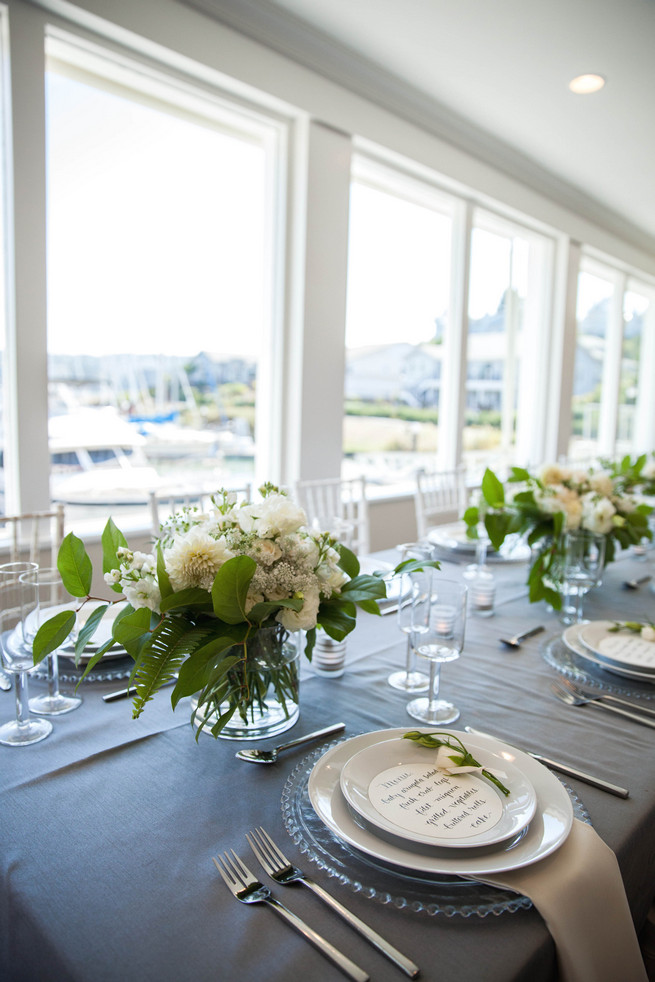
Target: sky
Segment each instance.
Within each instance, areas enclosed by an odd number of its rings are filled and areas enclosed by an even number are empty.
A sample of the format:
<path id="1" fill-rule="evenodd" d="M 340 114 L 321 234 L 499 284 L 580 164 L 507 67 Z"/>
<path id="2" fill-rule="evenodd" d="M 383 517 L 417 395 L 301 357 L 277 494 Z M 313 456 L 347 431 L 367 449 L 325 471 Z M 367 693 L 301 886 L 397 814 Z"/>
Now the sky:
<path id="1" fill-rule="evenodd" d="M 50 353 L 161 353 L 190 356 L 201 350 L 250 355 L 257 346 L 266 305 L 265 248 L 266 159 L 261 147 L 51 72 L 47 84 L 48 126 L 48 324 Z M 447 314 L 450 279 L 450 218 L 432 210 L 355 183 L 351 203 L 350 258 L 346 340 L 349 347 L 405 340 L 415 344 L 434 337 L 435 319 Z M 495 311 L 509 276 L 508 240 L 476 232 L 472 261 L 471 317 Z"/>

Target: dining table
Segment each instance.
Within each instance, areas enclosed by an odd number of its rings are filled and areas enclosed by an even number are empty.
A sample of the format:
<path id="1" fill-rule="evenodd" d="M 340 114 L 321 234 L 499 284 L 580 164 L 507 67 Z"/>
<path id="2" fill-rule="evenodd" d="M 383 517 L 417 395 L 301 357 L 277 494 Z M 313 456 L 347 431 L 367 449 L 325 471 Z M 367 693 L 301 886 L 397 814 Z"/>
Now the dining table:
<path id="1" fill-rule="evenodd" d="M 558 982 L 558 962 L 553 938 L 536 906 L 519 894 L 453 876 L 414 875 L 377 861 L 332 833 L 317 817 L 307 796 L 308 777 L 322 756 L 345 740 L 376 731 L 421 728 L 405 709 L 412 696 L 387 684 L 389 675 L 405 665 L 406 640 L 392 611 L 379 616 L 359 611 L 355 630 L 347 637 L 345 671 L 336 677 L 318 676 L 303 655 L 300 680 L 300 717 L 291 730 L 253 745 L 271 747 L 341 720 L 344 732 L 282 752 L 273 765 L 258 765 L 236 758 L 236 752 L 254 742 L 195 732 L 187 698 L 171 709 L 170 690 L 162 689 L 135 720 L 129 698 L 105 702 L 103 696 L 127 684 L 117 660 L 78 687 L 83 703 L 73 712 L 53 719 L 53 734 L 33 747 L 0 748 L 0 867 L 2 872 L 0 950 L 0 978 L 8 982 L 284 982 L 295 977 L 339 982 L 342 972 L 266 906 L 238 904 L 219 875 L 212 858 L 233 850 L 279 899 L 379 982 L 399 982 L 404 973 L 306 888 L 276 884 L 262 872 L 245 835 L 263 827 L 291 861 L 418 965 L 424 982 Z M 527 599 L 526 561 L 489 562 L 497 588 L 491 617 L 469 611 L 462 657 L 441 667 L 441 692 L 460 708 L 460 718 L 449 726 L 466 741 L 468 725 L 521 750 L 538 752 L 630 789 L 624 799 L 569 776 L 557 775 L 581 821 L 590 825 L 616 856 L 635 930 L 640 934 L 655 896 L 655 729 L 593 705 L 569 706 L 554 697 L 550 683 L 558 676 L 585 677 L 560 640 L 564 628 L 557 610 Z M 626 590 L 624 583 L 654 572 L 652 552 L 623 551 L 604 571 L 603 581 L 584 598 L 587 619 L 655 620 L 653 579 Z M 623 696 L 639 706 L 655 709 L 655 686 L 595 668 L 591 681 L 599 692 Z M 440 577 L 462 580 L 470 556 L 439 550 Z M 539 625 L 545 629 L 512 648 L 499 641 Z M 60 658 L 61 689 L 70 689 L 76 675 L 70 662 Z M 373 556 L 382 566 L 399 562 L 399 551 L 389 549 Z M 12 694 L 0 692 L 2 719 L 13 716 Z M 30 679 L 31 695 L 47 685 L 39 673 Z"/>

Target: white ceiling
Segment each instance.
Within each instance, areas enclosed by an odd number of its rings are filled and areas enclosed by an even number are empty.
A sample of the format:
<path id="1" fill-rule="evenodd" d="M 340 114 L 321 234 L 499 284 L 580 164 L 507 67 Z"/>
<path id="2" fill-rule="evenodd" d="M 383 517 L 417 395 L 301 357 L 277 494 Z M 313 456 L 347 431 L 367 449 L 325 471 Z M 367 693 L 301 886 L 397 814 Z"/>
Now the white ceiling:
<path id="1" fill-rule="evenodd" d="M 632 239 L 655 252 L 655 0 L 332 0 L 195 0 L 207 13 L 329 76 L 384 102 L 392 99 L 396 108 L 431 116 L 437 130 L 464 148 L 486 154 L 491 163 L 500 161 L 536 186 L 556 183 L 573 206 L 577 195 L 587 214 L 596 207 L 615 228 L 624 224 Z M 605 89 L 593 95 L 575 96 L 566 87 L 574 75 L 595 72 L 607 77 Z"/>

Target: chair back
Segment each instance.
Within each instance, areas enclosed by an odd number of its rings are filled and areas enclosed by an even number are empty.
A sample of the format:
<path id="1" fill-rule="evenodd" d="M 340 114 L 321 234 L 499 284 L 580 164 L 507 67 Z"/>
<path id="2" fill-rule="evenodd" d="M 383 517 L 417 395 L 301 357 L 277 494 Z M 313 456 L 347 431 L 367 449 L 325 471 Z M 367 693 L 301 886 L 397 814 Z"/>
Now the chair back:
<path id="1" fill-rule="evenodd" d="M 423 470 L 417 472 L 417 484 L 415 494 L 415 507 L 418 540 L 425 538 L 431 527 L 449 522 L 460 518 L 466 509 L 467 499 L 465 467 L 461 466 L 452 470 L 427 472 Z"/>
<path id="2" fill-rule="evenodd" d="M 166 494 L 152 490 L 149 494 L 149 504 L 151 520 L 152 536 L 156 539 L 159 535 L 162 522 L 175 512 L 187 508 L 196 508 L 200 511 L 204 511 L 211 506 L 211 500 L 213 492 L 185 492 Z M 236 494 L 238 501 L 251 499 L 251 484 L 246 484 L 237 488 L 229 488 L 230 493 Z"/>
<path id="3" fill-rule="evenodd" d="M 65 518 L 65 507 L 63 503 L 59 503 L 50 510 L 14 515 L 0 515 L 0 552 L 8 551 L 8 562 L 28 561 L 36 563 L 41 566 L 56 567 L 59 548 L 64 538 Z"/>
<path id="4" fill-rule="evenodd" d="M 370 528 L 367 497 L 366 481 L 364 477 L 353 479 L 334 478 L 330 479 L 297 481 L 294 490 L 297 503 L 305 510 L 310 528 L 314 526 L 324 531 L 333 530 L 344 544 L 360 557 L 370 552 Z M 342 538 L 335 527 L 335 522 L 342 522 L 349 528 Z"/>

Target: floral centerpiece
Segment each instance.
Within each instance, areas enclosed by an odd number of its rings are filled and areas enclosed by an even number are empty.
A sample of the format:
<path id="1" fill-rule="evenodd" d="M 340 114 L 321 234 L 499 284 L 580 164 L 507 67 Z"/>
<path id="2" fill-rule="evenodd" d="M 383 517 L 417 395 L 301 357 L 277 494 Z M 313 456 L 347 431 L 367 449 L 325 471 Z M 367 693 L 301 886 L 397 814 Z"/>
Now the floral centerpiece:
<path id="1" fill-rule="evenodd" d="M 605 460 L 601 458 L 601 463 L 604 469 L 608 471 L 611 477 L 623 491 L 651 497 L 655 497 L 655 451 L 649 454 L 644 453 L 633 458 L 629 455 L 626 455 L 618 461 Z"/>
<path id="2" fill-rule="evenodd" d="M 137 687 L 132 710 L 135 719 L 161 687 L 175 682 L 171 697 L 174 708 L 182 697 L 197 695 L 198 733 L 210 721 L 212 733 L 217 737 L 236 713 L 246 725 L 264 705 L 271 682 L 287 716 L 287 704 L 297 700 L 297 675 L 279 654 L 289 632 L 306 631 L 305 654 L 310 660 L 318 627 L 337 640 L 342 640 L 355 628 L 357 608 L 379 614 L 378 600 L 386 596 L 385 574 L 360 575 L 357 557 L 327 533 L 308 530 L 305 512 L 278 488 L 268 483 L 260 489 L 261 500 L 236 504 L 235 496 L 222 489 L 212 497 L 212 506 L 206 513 L 193 508 L 182 509 L 163 523 L 153 553 L 134 552 L 110 517 L 102 536 L 104 581 L 120 596 L 120 601 L 101 602 L 80 625 L 75 642 L 76 664 L 112 603 L 122 603 L 112 623 L 112 635 L 89 660 L 82 678 L 118 643 L 135 661 L 129 683 Z M 34 642 L 34 663 L 62 645 L 76 628 L 78 616 L 91 597 L 93 566 L 82 541 L 71 532 L 59 548 L 58 565 L 66 590 L 81 603 L 56 614 L 41 627 Z M 410 559 L 396 567 L 407 571 L 431 564 Z"/>
<path id="3" fill-rule="evenodd" d="M 525 536 L 530 546 L 540 545 L 528 575 L 529 597 L 532 602 L 544 599 L 557 610 L 561 609 L 562 597 L 552 584 L 561 555 L 561 538 L 565 531 L 582 529 L 605 536 L 605 562 L 614 559 L 616 544 L 624 548 L 653 537 L 648 525 L 648 517 L 653 509 L 626 490 L 620 478 L 607 471 L 580 471 L 549 463 L 534 474 L 523 468 L 513 467 L 506 486 L 490 469 L 486 470 L 482 481 L 479 501 L 468 508 L 464 515 L 469 537 L 478 538 L 482 524 L 493 547 L 498 550 L 510 533 Z"/>

